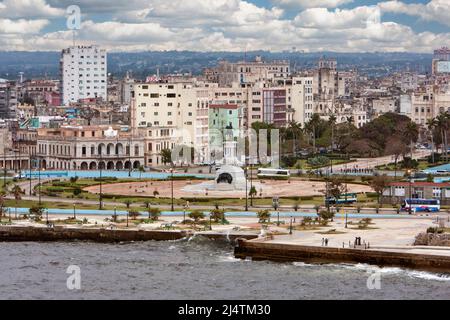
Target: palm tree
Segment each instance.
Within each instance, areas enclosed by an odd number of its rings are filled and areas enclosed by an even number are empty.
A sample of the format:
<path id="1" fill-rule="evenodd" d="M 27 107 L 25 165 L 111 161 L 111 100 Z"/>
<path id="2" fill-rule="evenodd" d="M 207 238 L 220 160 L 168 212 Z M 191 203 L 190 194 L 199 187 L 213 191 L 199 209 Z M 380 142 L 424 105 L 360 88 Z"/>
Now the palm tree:
<path id="1" fill-rule="evenodd" d="M 336 116 L 332 115 L 329 118 L 329 124 L 331 128 L 331 149 L 333 153 L 334 147 L 334 128 L 336 124 L 337 118 Z"/>
<path id="2" fill-rule="evenodd" d="M 441 113 L 436 119 L 436 127 L 438 130 L 440 134 L 441 138 L 441 145 L 442 153 L 445 157 L 445 160 L 448 161 L 448 155 L 447 157 L 448 151 L 447 136 L 448 132 L 450 119 L 449 116 L 448 112 L 444 113 Z"/>
<path id="3" fill-rule="evenodd" d="M 21 200 L 21 196 L 23 193 L 22 189 L 17 185 L 15 185 L 11 191 L 11 194 L 14 196 L 15 200 L 15 217 L 17 220 L 17 213 L 18 201 Z"/>
<path id="4" fill-rule="evenodd" d="M 419 130 L 418 125 L 414 122 L 410 121 L 407 125 L 404 132 L 405 138 L 409 140 L 410 146 L 410 151 L 411 161 L 413 158 L 413 148 L 414 142 L 416 142 L 418 138 L 419 132 Z"/>
<path id="5" fill-rule="evenodd" d="M 139 179 L 143 178 L 142 177 L 142 173 L 146 171 L 145 170 L 144 166 L 140 166 L 139 169 Z"/>
<path id="6" fill-rule="evenodd" d="M 432 118 L 434 119 L 428 119 L 427 122 L 427 127 L 431 135 L 432 153 L 432 163 L 435 163 L 435 152 L 434 137 L 434 133 L 437 123 L 436 119 Z"/>
<path id="7" fill-rule="evenodd" d="M 317 135 L 316 137 L 317 128 L 321 120 L 319 114 L 315 113 L 312 117 L 310 121 L 306 124 L 305 129 L 311 136 L 312 134 L 313 142 L 313 146 L 314 154 L 316 154 L 316 141 Z"/>
<path id="8" fill-rule="evenodd" d="M 300 141 L 300 136 L 302 131 L 301 124 L 294 121 L 292 121 L 289 123 L 288 132 L 292 135 L 293 141 L 292 150 L 294 157 L 296 153 L 296 149 L 298 142 L 299 139 Z"/>

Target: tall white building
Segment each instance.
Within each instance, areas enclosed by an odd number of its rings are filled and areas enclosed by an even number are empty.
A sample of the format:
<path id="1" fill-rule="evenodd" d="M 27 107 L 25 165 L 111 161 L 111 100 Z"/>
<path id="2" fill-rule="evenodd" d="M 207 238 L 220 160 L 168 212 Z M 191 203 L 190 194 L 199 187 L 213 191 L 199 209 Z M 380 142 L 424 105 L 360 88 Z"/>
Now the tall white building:
<path id="1" fill-rule="evenodd" d="M 107 98 L 107 55 L 106 50 L 98 48 L 100 47 L 93 45 L 91 46 L 73 46 L 62 51 L 60 64 L 62 79 L 62 96 L 63 104 L 66 105 L 72 102 L 76 102 L 81 99 L 102 97 L 105 101 Z"/>

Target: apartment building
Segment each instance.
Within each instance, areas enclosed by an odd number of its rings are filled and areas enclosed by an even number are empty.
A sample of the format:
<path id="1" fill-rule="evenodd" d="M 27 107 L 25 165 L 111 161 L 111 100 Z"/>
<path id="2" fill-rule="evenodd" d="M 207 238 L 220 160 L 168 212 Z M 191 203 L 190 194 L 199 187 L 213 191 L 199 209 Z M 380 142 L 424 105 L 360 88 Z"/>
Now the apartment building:
<path id="1" fill-rule="evenodd" d="M 132 93 L 131 110 L 131 125 L 133 130 L 137 130 L 139 135 L 145 138 L 145 153 L 147 166 L 157 166 L 162 165 L 161 151 L 165 149 L 172 149 L 178 146 L 185 146 L 189 148 L 195 148 L 196 134 L 195 127 L 197 119 L 197 91 L 193 84 L 181 83 L 149 83 L 147 84 L 136 84 Z"/>
<path id="2" fill-rule="evenodd" d="M 313 84 L 314 78 L 311 76 L 307 76 L 303 77 L 292 77 L 292 84 L 290 88 L 288 88 L 288 102 L 291 102 L 288 106 L 288 122 L 294 121 L 301 124 L 302 126 L 306 123 L 310 121 L 314 112 L 314 103 Z"/>
<path id="3" fill-rule="evenodd" d="M 60 64 L 62 83 L 62 101 L 64 105 L 77 102 L 79 99 L 92 98 L 102 98 L 105 102 L 107 99 L 107 55 L 106 50 L 101 49 L 97 46 L 75 46 L 62 50 Z"/>
<path id="4" fill-rule="evenodd" d="M 219 86 L 222 87 L 231 86 L 233 83 L 244 84 L 254 83 L 263 81 L 266 82 L 274 82 L 288 78 L 290 75 L 290 62 L 285 60 L 279 61 L 271 61 L 269 62 L 263 61 L 262 57 L 257 56 L 254 61 L 243 61 L 234 63 L 226 61 L 220 61 L 216 71 L 208 69 L 207 77 L 210 79 L 213 74 L 217 79 Z"/>
<path id="5" fill-rule="evenodd" d="M 0 79 L 0 119 L 14 119 L 16 114 L 16 110 L 18 102 L 18 94 L 15 82 L 9 81 L 4 79 Z"/>

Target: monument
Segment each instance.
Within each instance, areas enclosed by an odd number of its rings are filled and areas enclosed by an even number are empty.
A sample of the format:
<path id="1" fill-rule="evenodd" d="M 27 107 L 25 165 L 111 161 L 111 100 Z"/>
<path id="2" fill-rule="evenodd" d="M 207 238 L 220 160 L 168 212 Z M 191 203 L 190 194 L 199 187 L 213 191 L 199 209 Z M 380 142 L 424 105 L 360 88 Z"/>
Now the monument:
<path id="1" fill-rule="evenodd" d="M 219 191 L 245 191 L 246 187 L 246 180 L 245 171 L 239 166 L 240 162 L 237 157 L 237 141 L 226 141 L 224 144 L 224 156 L 221 167 L 217 170 L 215 178 L 213 182 L 209 181 L 204 183 L 188 186 L 183 189 L 186 191 L 192 192 Z"/>

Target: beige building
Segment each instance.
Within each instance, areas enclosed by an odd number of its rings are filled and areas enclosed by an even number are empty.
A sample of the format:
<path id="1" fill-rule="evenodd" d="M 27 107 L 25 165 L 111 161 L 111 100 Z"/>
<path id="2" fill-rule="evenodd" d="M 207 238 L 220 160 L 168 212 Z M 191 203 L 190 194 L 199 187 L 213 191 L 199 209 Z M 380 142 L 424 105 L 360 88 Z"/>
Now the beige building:
<path id="1" fill-rule="evenodd" d="M 46 128 L 37 130 L 37 155 L 41 160 L 41 167 L 46 169 L 65 170 L 90 170 L 105 169 L 110 170 L 137 169 L 144 164 L 144 139 L 140 137 L 134 136 L 124 128 L 114 128 L 106 126 L 64 126 L 59 128 L 53 129 Z"/>
<path id="2" fill-rule="evenodd" d="M 293 77 L 292 82 L 292 86 L 288 90 L 288 110 L 293 112 L 288 112 L 288 122 L 294 121 L 301 124 L 302 126 L 306 123 L 311 119 L 314 112 L 314 103 L 313 84 L 314 78 L 306 76 L 304 77 Z"/>
<path id="3" fill-rule="evenodd" d="M 433 86 L 427 86 L 424 88 L 422 88 L 411 94 L 411 113 L 407 115 L 416 123 L 420 125 L 426 125 L 428 119 L 432 119 L 436 117 L 441 113 L 450 112 L 450 91 L 446 91 L 437 87 Z"/>
<path id="4" fill-rule="evenodd" d="M 195 147 L 195 127 L 197 119 L 197 92 L 193 84 L 181 83 L 150 83 L 146 84 L 136 84 L 132 93 L 131 110 L 131 122 L 132 130 L 136 132 L 145 139 L 145 160 L 146 166 L 157 166 L 162 165 L 161 151 L 165 149 L 172 149 L 178 146 Z"/>
<path id="5" fill-rule="evenodd" d="M 250 62 L 244 61 L 233 63 L 226 61 L 220 61 L 216 72 L 208 68 L 208 76 L 215 74 L 220 87 L 231 86 L 233 83 L 238 84 L 249 84 L 263 81 L 266 82 L 275 82 L 279 80 L 287 79 L 290 75 L 290 62 L 285 60 L 279 61 L 273 61 L 269 62 L 263 61 L 261 57 L 257 56 L 255 60 Z"/>

